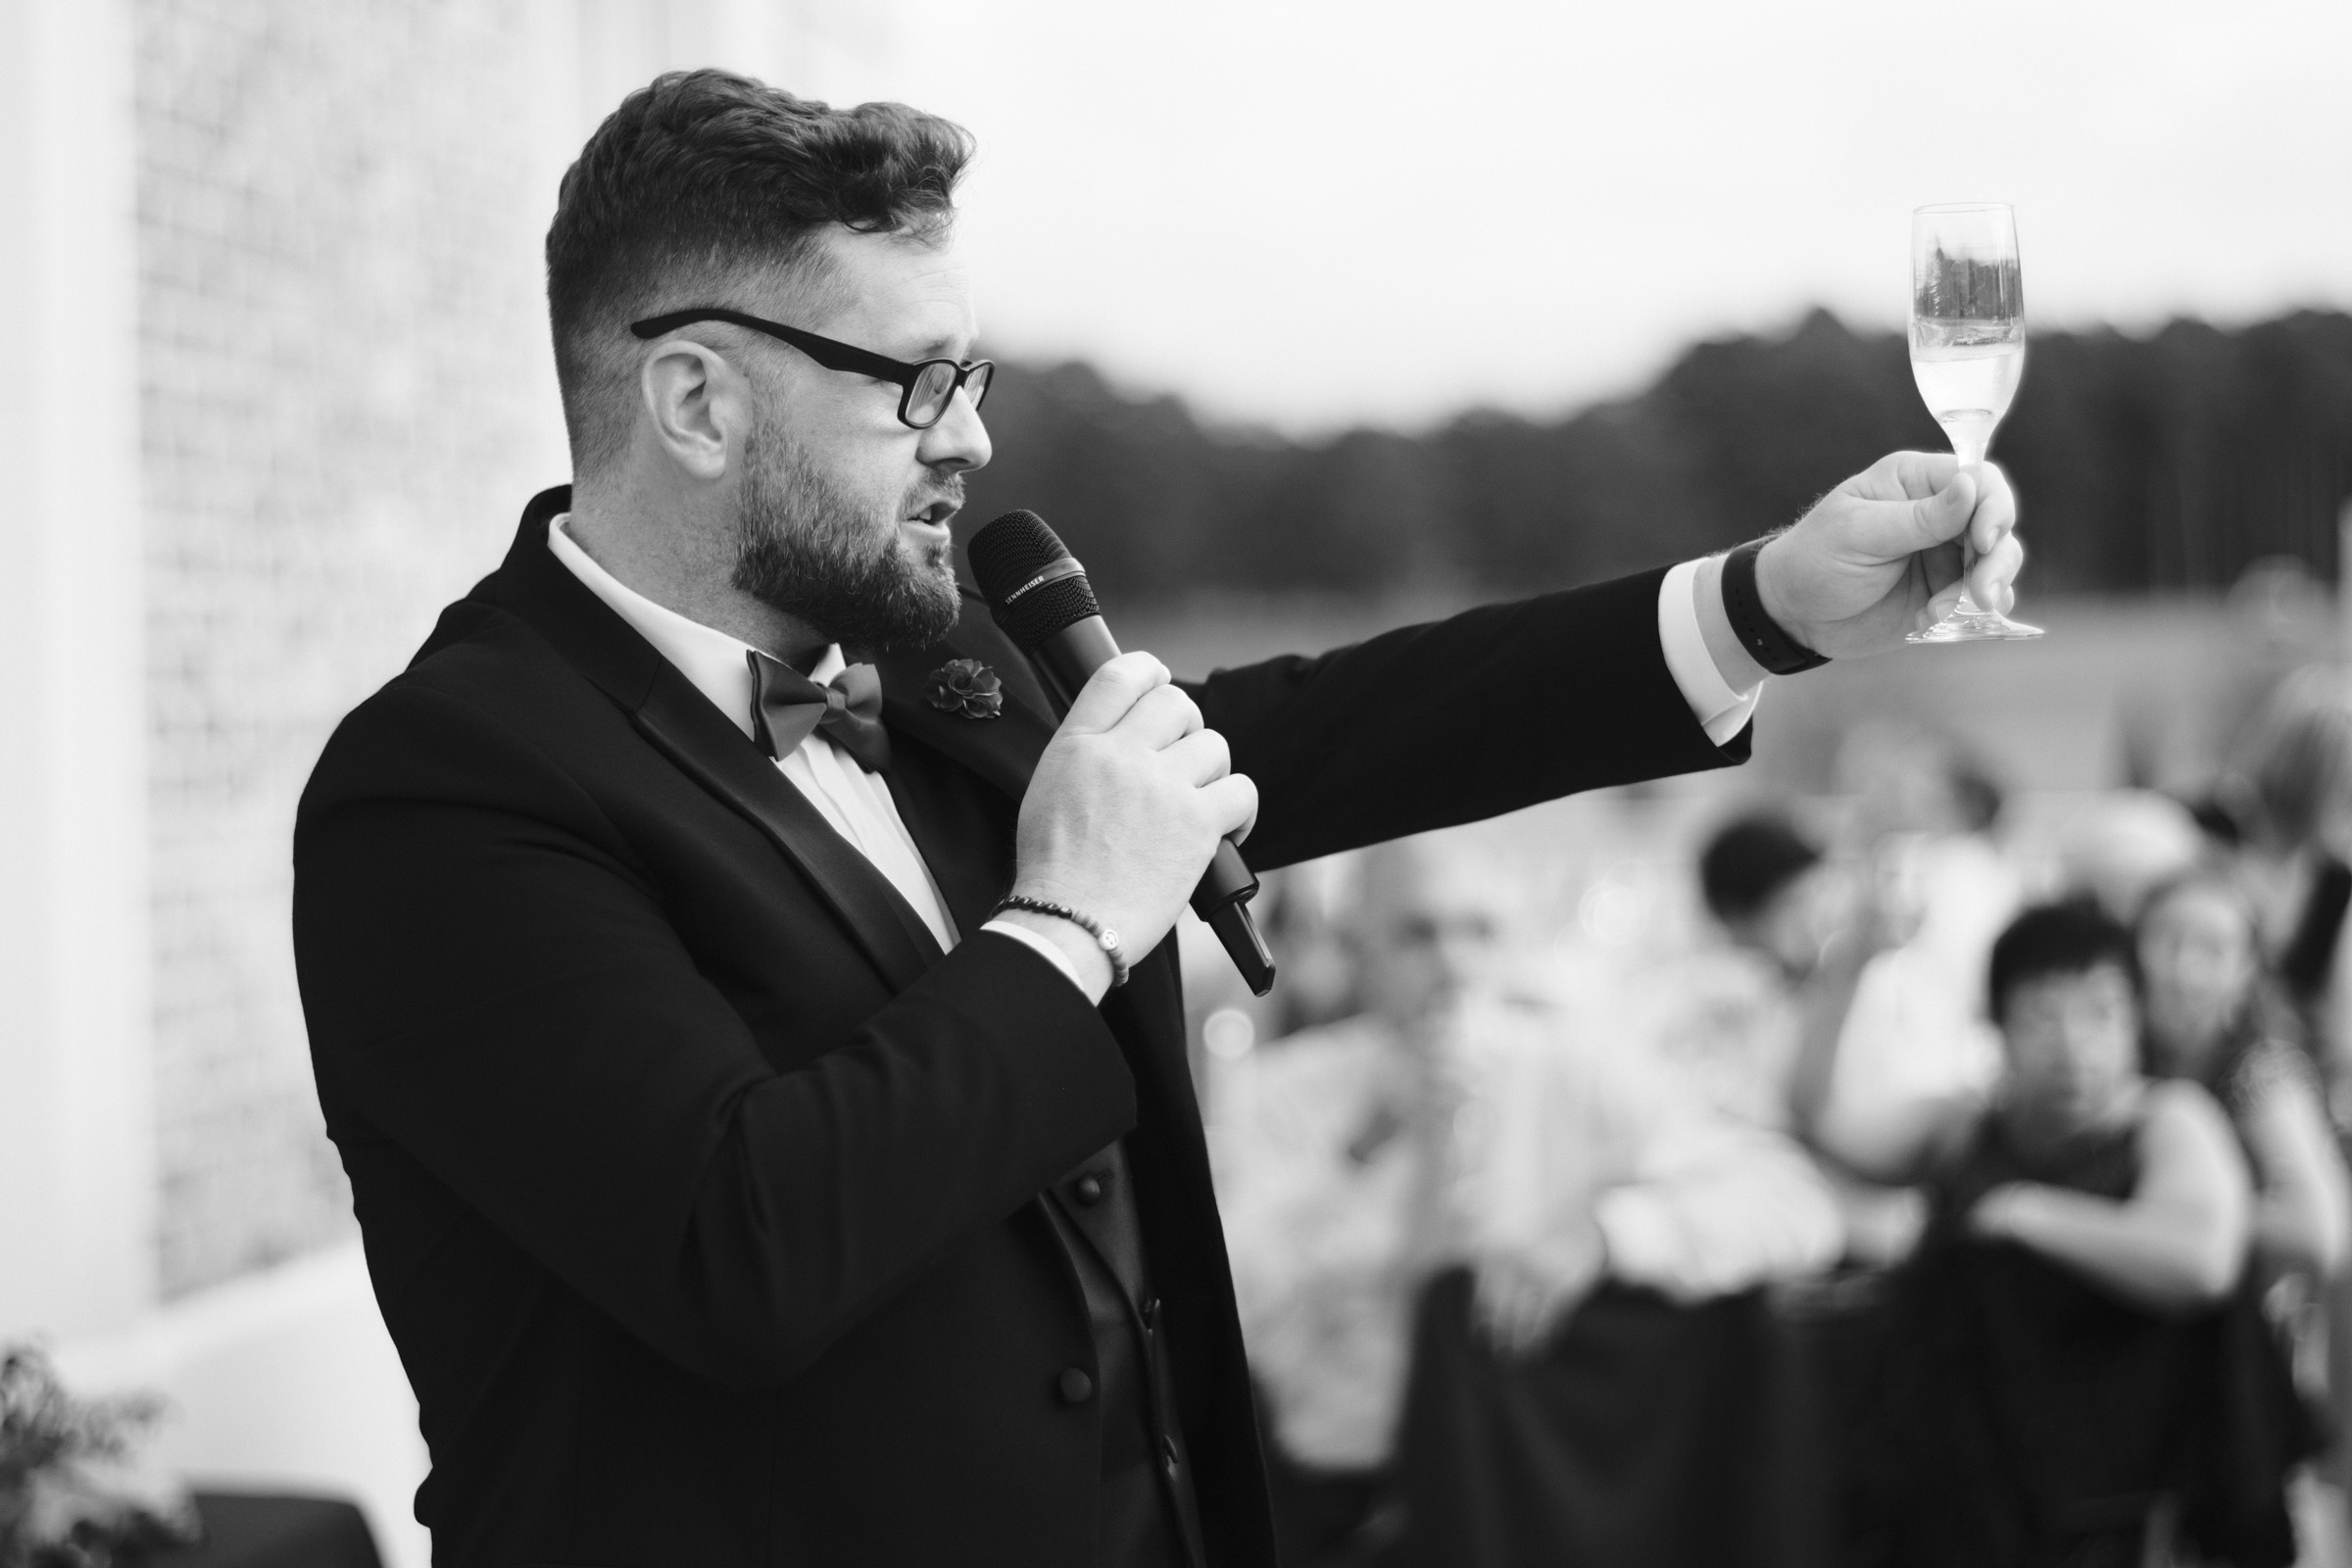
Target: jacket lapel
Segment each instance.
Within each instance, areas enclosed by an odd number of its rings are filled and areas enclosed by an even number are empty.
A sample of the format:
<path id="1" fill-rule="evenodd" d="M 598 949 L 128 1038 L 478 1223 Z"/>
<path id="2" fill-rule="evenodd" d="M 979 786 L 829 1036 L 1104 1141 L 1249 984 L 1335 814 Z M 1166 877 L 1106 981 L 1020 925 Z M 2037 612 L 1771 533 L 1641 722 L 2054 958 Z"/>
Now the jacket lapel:
<path id="1" fill-rule="evenodd" d="M 948 639 L 924 649 L 883 654 L 875 660 L 883 682 L 885 722 L 895 731 L 905 733 L 968 768 L 1017 804 L 1025 793 L 1038 760 L 1055 728 L 1042 689 L 1010 643 L 977 634 L 968 606 L 965 619 Z M 924 696 L 930 672 L 951 660 L 973 657 L 997 671 L 1004 684 L 1004 705 L 996 718 L 976 718 L 933 707 Z"/>
<path id="2" fill-rule="evenodd" d="M 672 761 L 713 795 L 751 820 L 793 862 L 865 951 L 894 991 L 906 989 L 943 955 L 919 916 L 855 846 L 844 840 L 769 760 L 676 671 L 664 665 L 645 703 L 633 715 L 638 728 Z"/>
<path id="3" fill-rule="evenodd" d="M 967 626 L 926 649 L 879 655 L 875 660 L 884 687 L 884 718 L 898 744 L 888 782 L 900 814 L 963 934 L 975 932 L 1007 888 L 1012 862 L 1012 827 L 1034 764 L 1052 734 L 1052 725 L 1022 701 L 1016 682 L 1034 684 L 1029 671 L 1008 644 L 1001 649 L 981 643 Z M 936 709 L 924 697 L 930 671 L 957 658 L 979 658 L 1004 675 L 1007 701 L 995 718 L 977 719 Z M 968 779 L 975 776 L 994 790 L 999 804 L 992 808 L 970 793 Z"/>
<path id="4" fill-rule="evenodd" d="M 798 870 L 896 992 L 911 984 L 942 955 L 928 928 L 881 874 L 839 834 L 760 750 L 652 647 L 556 560 L 544 542 L 548 522 L 570 506 L 568 486 L 534 497 L 507 562 L 473 595 L 520 616 L 623 708 L 650 742 L 700 786 L 752 822 Z"/>

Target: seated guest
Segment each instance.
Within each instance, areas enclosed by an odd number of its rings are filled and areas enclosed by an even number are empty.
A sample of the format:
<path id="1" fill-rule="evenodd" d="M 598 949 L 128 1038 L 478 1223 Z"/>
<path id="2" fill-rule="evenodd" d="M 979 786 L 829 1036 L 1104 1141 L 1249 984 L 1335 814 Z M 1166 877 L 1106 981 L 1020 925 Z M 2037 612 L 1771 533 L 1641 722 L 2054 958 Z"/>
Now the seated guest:
<path id="1" fill-rule="evenodd" d="M 1916 1567 L 2137 1563 L 2151 1529 L 2175 1527 L 2195 1550 L 2248 1568 L 2291 1562 L 2295 1547 L 2283 1501 L 2284 1475 L 2309 1442 L 2250 1293 L 2242 1291 L 2252 1191 L 2225 1115 L 2196 1083 L 2141 1075 L 2130 933 L 2095 909 L 2058 905 L 2027 910 L 1998 937 L 1990 960 L 1990 1001 L 2003 1045 L 2004 1071 L 1988 1102 L 1923 1137 L 1912 1160 L 1934 1194 L 1930 1233 L 1899 1278 L 1856 1491 L 1860 1560 Z"/>
<path id="2" fill-rule="evenodd" d="M 2224 1106 L 2257 1181 L 2252 1226 L 2256 1255 L 2269 1271 L 2331 1277 L 2343 1263 L 2352 1209 L 2346 1174 L 2328 1127 L 2317 1071 L 2300 1043 L 2295 1015 L 2263 988 L 2255 913 L 2241 886 L 2219 871 L 2192 872 L 2156 889 L 2140 913 L 2136 941 L 2144 1008 L 2145 1059 L 2152 1076 L 2196 1081 Z"/>
<path id="3" fill-rule="evenodd" d="M 1701 849 L 1696 869 L 1703 902 L 1726 942 L 1701 948 L 1668 975 L 1642 977 L 1659 992 L 1659 1048 L 1695 1076 L 1719 1110 L 1780 1133 L 1804 1134 L 1817 1127 L 1832 1088 L 1823 1035 L 1841 1032 L 1861 964 L 1873 955 L 1857 949 L 1877 911 L 1848 868 L 1826 859 L 1821 849 L 1781 812 L 1760 809 L 1738 816 L 1716 830 Z M 1838 1207 L 1847 1260 L 1866 1265 L 1898 1259 L 1914 1245 L 1923 1219 L 1918 1194 L 1854 1179 L 1837 1158 L 1824 1158 L 1819 1167 Z"/>
<path id="4" fill-rule="evenodd" d="M 2321 1046 L 2320 1059 L 2333 1065 L 2352 1055 L 2352 1014 L 2338 977 L 2340 954 L 2352 941 L 2352 688 L 2341 671 L 2324 663 L 2298 670 L 2282 681 L 2239 733 L 2204 818 L 2252 890 L 2262 923 L 2264 952 Z"/>
<path id="5" fill-rule="evenodd" d="M 1838 923 L 1834 891 L 1825 878 L 1822 852 L 1785 817 L 1775 812 L 1753 812 L 1733 819 L 1714 832 L 1699 856 L 1698 874 L 1703 902 L 1735 945 L 1770 963 L 1788 981 L 1801 981 L 1815 970 Z"/>
<path id="6" fill-rule="evenodd" d="M 1786 1133 L 1792 1124 L 1790 1100 L 1797 1059 L 1799 1002 L 1850 912 L 1847 879 L 1826 862 L 1819 848 L 1778 812 L 1754 811 L 1732 819 L 1709 836 L 1695 866 L 1701 898 L 1724 941 L 1700 943 L 1677 961 L 1628 979 L 1628 984 L 1648 992 L 1647 1008 L 1656 1018 L 1657 1047 L 1698 1081 L 1717 1109 L 1752 1125 Z"/>
<path id="7" fill-rule="evenodd" d="M 1387 1465 L 1409 1346 L 1411 1313 L 1441 1233 L 1429 1216 L 1441 1173 L 1444 1106 L 1435 1038 L 1455 996 L 1481 974 L 1494 940 L 1492 897 L 1419 898 L 1398 865 L 1408 851 L 1380 850 L 1363 874 L 1346 933 L 1362 1012 L 1268 1041 L 1217 1069 L 1218 1120 L 1211 1130 L 1211 1161 L 1252 1372 L 1259 1389 L 1280 1556 L 1285 1568 L 1361 1560 L 1382 1539 Z M 1292 934 L 1286 922 L 1274 923 L 1275 940 Z"/>
<path id="8" fill-rule="evenodd" d="M 2002 805 L 1998 789 L 1954 743 L 1931 734 L 1857 728 L 1840 754 L 1840 767 L 1856 791 L 1855 817 L 1873 874 L 1871 914 L 1851 934 L 1841 1004 L 1822 1007 L 1813 1045 L 1830 1046 L 1828 1056 L 1808 1048 L 1797 1075 L 1799 1129 L 1818 1150 L 1861 1174 L 1901 1165 L 1910 1151 L 1959 1110 L 1979 1104 L 2000 1072 L 2000 1052 L 1984 1013 L 1983 975 L 1992 941 L 2018 907 L 2018 879 L 1990 834 Z"/>
<path id="9" fill-rule="evenodd" d="M 1510 889 L 1439 839 L 1381 848 L 1366 856 L 1359 931 L 1366 1014 L 1250 1053 L 1246 1116 L 1220 1129 L 1215 1155 L 1239 1303 L 1272 1430 L 1278 1523 L 1298 1561 L 1349 1561 L 1397 1515 L 1380 1508 L 1406 1382 L 1412 1303 L 1425 1280 L 1444 1272 L 1418 1342 L 1437 1361 L 1412 1375 L 1421 1421 L 1406 1421 L 1405 1539 L 1389 1549 L 1447 1565 L 1515 1560 L 1520 1549 L 1619 1560 L 1627 1541 L 1690 1541 L 1675 1561 L 1707 1561 L 1741 1520 L 1690 1510 L 1687 1492 L 1768 1445 L 1746 1413 L 1757 1402 L 1756 1286 L 1824 1269 L 1839 1251 L 1837 1213 L 1813 1166 L 1788 1139 L 1722 1113 L 1676 1063 L 1634 1040 L 1587 1026 L 1518 977 Z M 1611 1478 L 1636 1453 L 1648 1483 L 1628 1489 Z"/>

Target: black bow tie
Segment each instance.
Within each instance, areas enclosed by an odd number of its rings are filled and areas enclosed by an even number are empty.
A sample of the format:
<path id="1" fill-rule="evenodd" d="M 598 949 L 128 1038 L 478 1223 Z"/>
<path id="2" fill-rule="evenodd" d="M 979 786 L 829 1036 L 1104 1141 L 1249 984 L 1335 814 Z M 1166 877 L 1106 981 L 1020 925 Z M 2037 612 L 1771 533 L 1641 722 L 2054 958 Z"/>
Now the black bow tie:
<path id="1" fill-rule="evenodd" d="M 870 663 L 848 664 L 825 685 L 819 685 L 784 663 L 754 649 L 746 655 L 757 686 L 752 717 L 755 739 L 772 758 L 781 759 L 799 747 L 812 731 L 822 730 L 827 738 L 851 754 L 869 773 L 886 769 L 890 760 L 889 738 L 881 721 L 882 692 L 878 674 Z"/>

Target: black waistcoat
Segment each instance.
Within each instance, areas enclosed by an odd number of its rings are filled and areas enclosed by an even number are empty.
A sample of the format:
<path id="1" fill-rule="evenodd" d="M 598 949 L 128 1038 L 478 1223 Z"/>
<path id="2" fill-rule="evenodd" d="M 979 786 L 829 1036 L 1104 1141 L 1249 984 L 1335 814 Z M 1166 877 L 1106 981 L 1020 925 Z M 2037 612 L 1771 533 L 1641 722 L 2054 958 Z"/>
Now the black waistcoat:
<path id="1" fill-rule="evenodd" d="M 1113 1143 L 1039 1198 L 1084 1294 L 1096 1367 L 1068 1367 L 1058 1377 L 1055 1394 L 1070 1406 L 1098 1401 L 1102 1463 L 1096 1537 L 1099 1568 L 1202 1568 L 1204 1557 L 1188 1454 L 1179 1420 L 1158 1298 L 1151 1286 L 1133 1179 L 1123 1143 Z M 1016 801 L 995 790 L 976 790 L 960 766 L 924 744 L 897 734 L 889 780 L 895 803 L 959 930 L 967 937 L 980 928 L 1011 877 Z"/>
<path id="2" fill-rule="evenodd" d="M 1098 1561 L 1104 1568 L 1204 1568 L 1188 1457 L 1175 1416 L 1169 1367 L 1158 1330 L 1159 1300 L 1151 1286 L 1124 1146 L 1114 1143 L 1054 1186 L 1042 1201 L 1068 1250 L 1086 1298 L 1097 1365 L 1094 1375 L 1075 1367 L 1062 1374 L 1061 1396 L 1070 1402 L 1101 1400 L 1102 1481 L 1097 1529 Z"/>

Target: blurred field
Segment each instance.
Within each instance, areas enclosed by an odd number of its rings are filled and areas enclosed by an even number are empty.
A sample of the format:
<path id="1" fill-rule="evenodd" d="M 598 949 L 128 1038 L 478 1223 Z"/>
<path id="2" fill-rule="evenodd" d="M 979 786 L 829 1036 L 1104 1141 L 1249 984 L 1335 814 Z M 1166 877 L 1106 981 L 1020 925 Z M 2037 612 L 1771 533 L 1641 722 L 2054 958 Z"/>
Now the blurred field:
<path id="1" fill-rule="evenodd" d="M 2028 594 L 2018 613 L 2049 629 L 2037 642 L 1909 649 L 1873 660 L 1842 662 L 1770 685 L 1759 712 L 1754 762 L 1743 772 L 1748 787 L 1813 795 L 1829 788 L 1836 746 L 1849 726 L 1873 720 L 1915 723 L 1947 730 L 1968 744 L 2011 790 L 2073 792 L 2123 782 L 2123 712 L 2128 702 L 2179 733 L 2180 747 L 2193 755 L 2229 717 L 2227 708 L 2252 656 L 2219 598 L 2121 599 L 2039 599 Z M 1210 599 L 1180 612 L 1117 616 L 1124 647 L 1152 649 L 1187 677 L 1284 652 L 1315 652 L 1446 612 L 1472 601 L 1427 596 L 1371 604 L 1338 598 Z"/>

